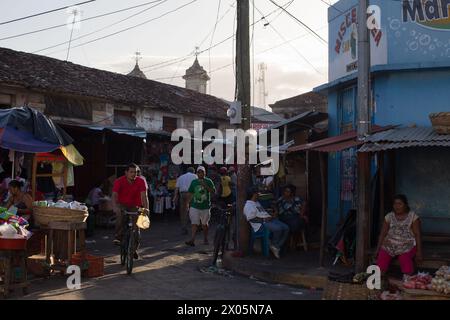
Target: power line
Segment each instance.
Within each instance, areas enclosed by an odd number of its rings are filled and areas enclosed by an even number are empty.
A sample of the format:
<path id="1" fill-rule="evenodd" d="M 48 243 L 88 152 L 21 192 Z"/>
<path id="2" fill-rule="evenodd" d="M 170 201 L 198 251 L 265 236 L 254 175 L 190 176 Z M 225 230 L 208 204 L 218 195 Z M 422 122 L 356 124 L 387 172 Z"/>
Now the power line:
<path id="1" fill-rule="evenodd" d="M 283 42 L 277 45 L 272 47 L 256 53 L 256 55 L 258 55 L 277 48 L 289 43 L 290 42 L 297 40 L 306 36 L 310 35 L 310 33 L 306 33 L 297 37 Z M 213 73 L 221 70 L 231 66 L 235 67 L 234 61 L 233 59 L 233 62 L 222 66 L 215 69 L 211 70 L 211 73 Z M 170 79 L 171 80 L 178 77 L 182 77 L 184 75 L 180 74 L 178 75 L 174 75 L 170 77 L 164 77 L 152 79 L 156 81 L 161 80 L 166 80 Z M 327 27 L 327 25 L 326 25 L 316 30 L 321 30 Z M 196 75 L 201 75 L 201 73 L 197 73 L 199 74 L 193 74 Z M 233 72 L 235 72 L 234 69 L 233 67 Z M 234 56 L 234 52 L 233 50 L 233 54 Z"/>
<path id="2" fill-rule="evenodd" d="M 319 0 L 323 3 L 329 7 L 335 8 L 334 9 L 342 14 L 344 14 L 344 12 L 336 7 L 335 5 L 331 4 L 331 2 L 327 2 L 323 0 Z"/>
<path id="3" fill-rule="evenodd" d="M 141 67 L 141 71 L 142 70 L 150 68 L 153 68 L 151 71 L 179 63 L 181 61 L 179 60 L 184 61 L 188 59 L 194 55 L 193 51 L 191 53 L 185 56 L 171 59 L 164 61 L 151 65 L 143 67 Z M 198 54 L 201 54 L 218 46 L 227 41 L 231 39 L 234 39 L 236 35 L 235 31 L 232 35 L 217 43 L 209 47 L 198 52 Z M 281 9 L 277 8 L 266 15 L 262 17 L 254 23 L 254 25 L 258 23 L 280 10 Z M 237 10 L 236 10 L 234 22 L 233 27 L 233 31 L 235 28 L 235 23 L 237 12 Z M 289 1 L 282 6 L 284 6 L 288 5 L 288 4 L 293 0 Z"/>
<path id="4" fill-rule="evenodd" d="M 309 33 L 305 33 L 297 37 L 290 39 L 279 44 L 264 50 L 257 52 L 257 55 L 264 53 L 282 46 L 286 44 L 290 43 L 296 40 L 306 37 L 307 36 L 311 34 Z M 318 31 L 324 29 L 328 27 L 328 25 L 325 25 L 315 31 Z"/>
<path id="5" fill-rule="evenodd" d="M 142 4 L 110 12 L 91 17 L 81 19 L 77 22 L 82 22 L 99 18 L 130 10 L 157 2 L 160 2 L 164 0 L 155 0 L 153 1 L 147 2 Z M 2 38 L 0 38 L 0 41 L 12 39 L 29 35 L 46 31 L 51 30 L 58 28 L 67 26 L 67 23 L 63 23 L 65 24 L 61 24 L 53 26 L 35 30 L 23 33 L 10 36 Z"/>
<path id="6" fill-rule="evenodd" d="M 294 51 L 306 62 L 314 69 L 317 73 L 322 74 L 302 53 L 301 55 L 301 52 L 291 44 L 286 39 L 272 24 L 269 24 L 269 25 L 276 34 L 284 41 L 289 44 Z M 256 6 L 256 9 L 260 14 L 264 16 L 264 15 Z"/>
<path id="7" fill-rule="evenodd" d="M 283 7 L 282 7 L 272 0 L 268 0 L 272 3 L 283 10 L 285 12 L 292 18 L 302 25 L 305 28 L 314 34 L 315 36 L 326 44 L 329 43 L 324 39 L 312 29 L 307 25 L 304 23 L 299 19 L 293 15 Z"/>
<path id="8" fill-rule="evenodd" d="M 0 23 L 0 25 L 3 25 L 19 21 L 46 14 L 59 11 L 75 6 L 77 6 L 85 4 L 96 1 L 97 0 L 88 0 L 90 1 L 86 1 L 72 5 L 54 9 L 39 13 L 11 20 L 3 22 Z"/>
<path id="9" fill-rule="evenodd" d="M 141 66 L 141 70 L 143 70 L 153 68 L 151 71 L 162 68 L 162 67 L 169 66 L 173 64 L 181 63 L 182 62 L 193 56 L 194 56 L 194 51 L 191 51 L 188 55 L 171 59 L 167 60 L 154 64 L 142 67 Z M 201 47 L 203 44 L 208 38 L 212 33 L 213 30 L 211 30 L 196 47 L 202 48 Z M 223 14 L 219 20 L 219 22 L 226 16 L 231 9 L 231 8 L 235 8 L 234 7 L 233 3 L 228 10 Z M 156 66 L 159 68 L 155 68 Z"/>
<path id="10" fill-rule="evenodd" d="M 97 33 L 116 25 L 132 18 L 143 13 L 160 5 L 161 5 L 169 0 L 158 0 L 156 4 L 148 8 L 142 10 L 127 17 L 113 23 L 101 28 L 86 34 L 80 36 L 73 39 L 75 41 Z M 37 53 L 43 51 L 61 46 L 66 44 L 68 43 L 67 41 L 61 43 L 44 48 L 33 52 L 33 53 Z M 56 51 L 59 52 L 61 51 Z"/>
<path id="11" fill-rule="evenodd" d="M 157 20 L 169 14 L 177 11 L 189 5 L 198 1 L 199 0 L 193 0 L 189 2 L 165 13 L 157 17 L 150 19 L 138 24 L 118 31 L 89 41 L 79 44 L 73 47 L 74 48 L 75 48 L 88 44 L 105 39 L 110 37 L 127 31 L 141 26 L 153 21 Z M 57 52 L 53 52 L 53 53 L 62 52 L 60 51 L 55 51 Z"/>
<path id="12" fill-rule="evenodd" d="M 213 30 L 211 38 L 210 45 L 211 46 L 213 42 L 215 33 L 217 27 L 219 16 L 221 4 L 221 0 L 218 0 L 218 5 L 217 10 L 216 19 Z M 211 72 L 211 50 L 208 51 L 209 61 L 209 67 L 208 69 L 210 74 Z M 212 82 L 210 77 L 209 92 L 211 95 L 212 86 Z"/>
<path id="13" fill-rule="evenodd" d="M 254 104 L 255 102 L 255 61 L 254 56 L 255 58 L 255 52 L 254 48 L 255 48 L 254 42 L 254 38 L 255 24 L 254 25 L 255 17 L 255 9 L 254 0 L 252 0 L 252 34 L 250 43 L 251 45 L 252 53 L 252 95 L 251 104 Z"/>
<path id="14" fill-rule="evenodd" d="M 224 18 L 231 10 L 231 9 L 235 7 L 234 4 L 234 0 L 232 3 L 224 14 L 219 18 L 218 23 L 220 23 Z M 197 47 L 201 48 L 205 41 L 209 38 L 213 31 L 212 29 L 203 39 L 197 46 Z"/>

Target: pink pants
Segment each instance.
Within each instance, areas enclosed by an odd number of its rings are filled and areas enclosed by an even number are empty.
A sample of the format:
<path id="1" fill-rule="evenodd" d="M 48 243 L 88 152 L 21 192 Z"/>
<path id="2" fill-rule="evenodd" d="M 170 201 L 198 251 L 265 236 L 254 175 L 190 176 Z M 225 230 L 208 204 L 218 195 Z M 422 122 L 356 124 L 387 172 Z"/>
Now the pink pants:
<path id="1" fill-rule="evenodd" d="M 413 260 L 416 253 L 416 246 L 410 250 L 410 251 L 398 256 L 399 261 L 402 273 L 409 275 L 413 274 L 414 270 L 414 264 Z M 377 264 L 380 268 L 383 273 L 388 271 L 389 266 L 391 261 L 393 257 L 385 250 L 382 247 L 379 252 L 377 260 Z"/>

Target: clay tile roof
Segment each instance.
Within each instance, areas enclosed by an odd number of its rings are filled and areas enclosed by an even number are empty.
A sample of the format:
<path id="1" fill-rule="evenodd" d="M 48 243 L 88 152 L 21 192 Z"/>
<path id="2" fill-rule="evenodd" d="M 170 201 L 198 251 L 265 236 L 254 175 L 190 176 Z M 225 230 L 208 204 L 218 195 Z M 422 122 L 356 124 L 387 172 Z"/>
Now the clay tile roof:
<path id="1" fill-rule="evenodd" d="M 171 112 L 184 114 L 189 113 L 215 119 L 227 119 L 226 112 L 228 105 L 218 98 L 191 90 L 146 79 L 92 68 L 44 56 L 21 52 L 5 48 L 0 48 L 0 83 L 23 86 L 29 89 L 51 93 L 70 94 L 97 98 L 112 102 L 133 106 L 150 106 L 160 108 Z"/>

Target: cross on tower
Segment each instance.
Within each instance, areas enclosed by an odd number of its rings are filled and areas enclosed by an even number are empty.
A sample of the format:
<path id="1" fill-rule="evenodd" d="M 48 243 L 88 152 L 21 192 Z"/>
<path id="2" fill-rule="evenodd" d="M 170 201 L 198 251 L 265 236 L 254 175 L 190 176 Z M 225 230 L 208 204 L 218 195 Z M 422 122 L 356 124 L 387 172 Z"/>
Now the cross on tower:
<path id="1" fill-rule="evenodd" d="M 135 58 L 134 58 L 136 62 L 137 65 L 139 61 L 140 60 L 142 59 L 141 54 L 139 51 L 136 51 L 135 54 Z"/>

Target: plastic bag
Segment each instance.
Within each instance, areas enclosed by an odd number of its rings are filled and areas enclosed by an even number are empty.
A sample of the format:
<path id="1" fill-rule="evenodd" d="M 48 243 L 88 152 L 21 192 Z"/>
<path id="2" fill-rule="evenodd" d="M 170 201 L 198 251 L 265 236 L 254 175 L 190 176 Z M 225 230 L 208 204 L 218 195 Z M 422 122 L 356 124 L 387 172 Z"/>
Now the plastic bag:
<path id="1" fill-rule="evenodd" d="M 136 224 L 140 229 L 144 229 L 144 230 L 149 228 L 150 226 L 150 220 L 148 216 L 146 215 L 141 214 L 140 216 L 139 214 Z"/>
<path id="2" fill-rule="evenodd" d="M 15 237 L 16 234 L 17 236 L 17 230 L 13 225 L 9 224 L 2 224 L 4 225 L 0 225 L 0 236 L 3 238 L 11 238 Z"/>

